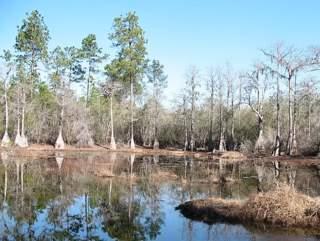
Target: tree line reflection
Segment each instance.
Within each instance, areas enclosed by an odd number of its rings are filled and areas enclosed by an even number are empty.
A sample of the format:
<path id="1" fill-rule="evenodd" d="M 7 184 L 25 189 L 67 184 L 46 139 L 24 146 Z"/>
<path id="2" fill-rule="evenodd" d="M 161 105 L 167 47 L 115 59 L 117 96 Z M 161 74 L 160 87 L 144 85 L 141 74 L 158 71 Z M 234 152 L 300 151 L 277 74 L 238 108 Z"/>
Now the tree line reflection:
<path id="1" fill-rule="evenodd" d="M 52 156 L 43 158 L 14 157 L 10 153 L 1 152 L 2 165 L 0 167 L 1 211 L 0 227 L 2 240 L 107 240 L 111 239 L 122 240 L 155 240 L 161 233 L 167 215 L 171 215 L 163 205 L 171 205 L 174 213 L 174 206 L 189 199 L 212 196 L 219 196 L 223 198 L 245 198 L 251 193 L 266 190 L 279 183 L 285 182 L 311 195 L 318 195 L 320 191 L 318 186 L 319 174 L 318 166 L 300 168 L 290 165 L 281 165 L 277 162 L 265 162 L 257 161 L 237 162 L 230 160 L 199 160 L 192 157 L 169 157 L 128 155 L 113 153 L 107 155 L 82 155 L 80 159 L 78 154 L 72 154 L 56 153 Z M 193 222 L 189 220 L 182 220 L 185 224 L 183 228 L 184 232 L 189 238 L 193 236 Z M 168 204 L 165 199 L 170 199 L 172 203 Z"/>

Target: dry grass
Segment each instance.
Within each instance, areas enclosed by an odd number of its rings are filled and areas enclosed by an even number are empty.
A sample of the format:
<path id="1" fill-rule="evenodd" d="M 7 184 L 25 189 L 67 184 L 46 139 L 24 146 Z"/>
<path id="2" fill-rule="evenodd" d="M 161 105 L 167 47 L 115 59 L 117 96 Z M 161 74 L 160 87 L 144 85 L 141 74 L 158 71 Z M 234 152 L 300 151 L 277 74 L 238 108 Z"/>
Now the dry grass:
<path id="1" fill-rule="evenodd" d="M 193 152 L 189 151 L 185 151 L 178 149 L 174 148 L 156 149 L 148 148 L 140 146 L 136 146 L 136 150 L 132 150 L 125 145 L 121 144 L 117 144 L 117 150 L 110 150 L 110 147 L 107 145 L 96 145 L 89 147 L 80 147 L 73 145 L 65 145 L 65 149 L 61 150 L 55 150 L 53 145 L 41 144 L 32 144 L 26 148 L 22 148 L 14 146 L 7 148 L 0 147 L 0 151 L 7 151 L 9 150 L 15 152 L 16 154 L 31 155 L 28 153 L 35 152 L 56 152 L 54 151 L 65 152 L 81 151 L 90 152 L 106 152 L 111 151 L 111 152 L 134 153 L 137 155 L 157 155 L 180 156 L 178 157 L 185 156 L 193 156 L 193 157 L 206 160 L 210 156 L 216 156 L 224 159 L 228 159 L 232 160 L 234 159 L 241 160 L 246 158 L 246 156 L 239 152 L 229 151 L 221 153 L 217 153 L 213 155 L 212 152 L 198 151 Z"/>
<path id="2" fill-rule="evenodd" d="M 263 223 L 285 227 L 316 227 L 320 225 L 320 200 L 304 195 L 285 185 L 283 185 L 271 191 L 251 196 L 248 200 L 242 203 L 240 201 L 226 200 L 216 198 L 212 198 L 204 200 L 197 200 L 184 203 L 178 207 L 185 216 L 195 219 L 211 223 L 219 221 L 250 223 Z"/>
<path id="3" fill-rule="evenodd" d="M 320 221 L 316 210 L 320 210 L 320 204 L 318 200 L 298 192 L 286 185 L 283 185 L 270 192 L 263 193 L 250 197 L 248 201 L 243 205 L 242 210 L 246 221 L 257 221 L 282 226 L 310 227 L 319 225 Z"/>
<path id="4" fill-rule="evenodd" d="M 176 209 L 178 209 L 187 217 L 196 220 L 202 221 L 208 223 L 213 223 L 223 221 L 234 222 L 238 222 L 237 218 L 240 214 L 239 211 L 242 204 L 238 201 L 226 200 L 218 198 L 211 198 L 207 199 L 203 199 L 191 201 L 185 203 L 178 206 Z"/>
<path id="5" fill-rule="evenodd" d="M 245 159 L 246 157 L 243 153 L 235 151 L 225 151 L 227 152 L 223 152 L 221 155 L 221 158 L 228 159 L 234 159 L 238 160 L 241 159 Z"/>

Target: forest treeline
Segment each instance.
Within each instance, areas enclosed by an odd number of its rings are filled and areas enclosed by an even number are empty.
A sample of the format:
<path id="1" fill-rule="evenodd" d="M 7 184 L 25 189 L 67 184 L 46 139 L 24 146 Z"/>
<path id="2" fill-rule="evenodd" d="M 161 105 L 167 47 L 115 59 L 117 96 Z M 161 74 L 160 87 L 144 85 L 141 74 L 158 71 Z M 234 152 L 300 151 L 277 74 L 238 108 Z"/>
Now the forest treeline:
<path id="1" fill-rule="evenodd" d="M 3 121 L 0 130 L 3 135 L 1 146 L 15 145 L 26 148 L 30 143 L 42 143 L 55 145 L 56 149 L 64 149 L 66 144 L 79 146 L 106 145 L 113 149 L 120 145 L 135 149 L 135 144 L 157 148 L 171 147 L 194 151 L 199 150 L 215 151 L 236 150 L 247 152 L 263 152 L 277 156 L 285 153 L 290 155 L 318 153 L 320 141 L 318 70 L 320 66 L 320 48 L 316 47 L 297 48 L 283 44 L 277 44 L 270 48 L 257 51 L 260 60 L 255 62 L 245 71 L 237 72 L 229 64 L 213 67 L 202 71 L 194 65 L 186 69 L 185 84 L 172 100 L 171 109 L 162 101 L 166 97 L 167 77 L 163 66 L 159 60 L 149 60 L 147 50 L 147 40 L 143 29 L 135 12 L 130 12 L 113 19 L 112 31 L 108 35 L 111 45 L 109 51 L 98 46 L 95 34 L 89 34 L 79 41 L 79 46 L 59 46 L 49 50 L 50 32 L 42 15 L 36 10 L 27 15 L 17 29 L 16 39 L 12 49 L 3 51 L 0 72 L 2 97 L 1 114 Z"/>

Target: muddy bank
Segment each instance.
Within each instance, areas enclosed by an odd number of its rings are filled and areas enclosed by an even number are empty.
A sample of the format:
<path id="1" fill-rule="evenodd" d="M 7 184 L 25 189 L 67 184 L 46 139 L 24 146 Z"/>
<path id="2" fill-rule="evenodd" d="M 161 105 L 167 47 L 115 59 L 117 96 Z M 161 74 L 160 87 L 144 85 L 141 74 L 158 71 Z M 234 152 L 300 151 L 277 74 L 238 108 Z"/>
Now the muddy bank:
<path id="1" fill-rule="evenodd" d="M 65 149 L 61 150 L 55 150 L 53 145 L 32 144 L 26 148 L 21 148 L 13 146 L 8 148 L 1 147 L 0 150 L 9 152 L 18 156 L 34 156 L 46 154 L 49 155 L 59 152 L 63 153 L 64 152 L 104 152 L 129 153 L 133 153 L 137 155 L 151 155 L 186 156 L 192 156 L 196 158 L 219 158 L 237 160 L 245 160 L 246 156 L 239 152 L 229 151 L 222 153 L 214 153 L 202 151 L 197 151 L 193 152 L 170 148 L 164 149 L 155 149 L 144 147 L 138 146 L 133 150 L 124 146 L 120 146 L 117 150 L 112 150 L 107 146 L 95 145 L 91 147 L 79 147 L 68 145 L 65 146 Z"/>
<path id="2" fill-rule="evenodd" d="M 183 215 L 191 219 L 201 221 L 208 223 L 224 222 L 231 223 L 254 224 L 265 224 L 277 227 L 300 228 L 312 228 L 319 227 L 320 223 L 320 203 L 319 199 L 307 196 L 296 191 L 288 186 L 281 186 L 271 191 L 254 195 L 247 200 L 243 201 L 233 200 L 225 200 L 218 198 L 213 198 L 189 201 L 178 206 L 176 209 L 180 210 Z"/>
<path id="3" fill-rule="evenodd" d="M 23 157 L 31 157 L 29 158 L 39 157 L 54 156 L 58 153 L 64 154 L 79 153 L 98 153 L 96 154 L 113 153 L 134 154 L 138 156 L 150 155 L 159 156 L 193 157 L 198 160 L 211 161 L 222 159 L 226 162 L 230 163 L 239 162 L 258 161 L 271 163 L 277 160 L 282 165 L 292 164 L 297 166 L 304 165 L 320 165 L 320 157 L 302 157 L 304 156 L 294 157 L 287 156 L 275 157 L 267 156 L 261 157 L 246 155 L 237 151 L 215 152 L 215 153 L 203 151 L 198 151 L 192 152 L 171 148 L 154 150 L 154 149 L 146 147 L 137 146 L 135 150 L 130 149 L 125 146 L 119 146 L 117 150 L 112 150 L 107 146 L 101 146 L 97 145 L 90 147 L 81 147 L 66 145 L 64 150 L 55 150 L 53 145 L 37 144 L 32 144 L 26 148 L 21 148 L 13 146 L 8 148 L 0 147 L 0 152 L 7 152 L 10 156 Z"/>

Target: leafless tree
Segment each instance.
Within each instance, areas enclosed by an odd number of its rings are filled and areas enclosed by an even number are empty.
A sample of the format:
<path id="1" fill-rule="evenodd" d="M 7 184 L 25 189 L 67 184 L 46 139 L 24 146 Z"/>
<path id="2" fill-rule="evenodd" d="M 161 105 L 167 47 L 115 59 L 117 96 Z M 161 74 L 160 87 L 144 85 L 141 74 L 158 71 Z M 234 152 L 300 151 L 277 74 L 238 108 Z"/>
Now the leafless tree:
<path id="1" fill-rule="evenodd" d="M 288 87 L 288 118 L 289 122 L 288 133 L 287 146 L 286 150 L 288 155 L 294 155 L 298 153 L 296 137 L 295 120 L 296 109 L 294 108 L 296 104 L 295 100 L 296 88 L 296 80 L 298 72 L 301 72 L 309 64 L 307 60 L 303 55 L 302 52 L 292 47 L 286 47 L 282 44 L 278 44 L 275 49 L 270 51 L 262 50 L 265 56 L 269 58 L 271 63 L 270 65 L 267 65 L 268 70 L 273 76 L 277 76 L 281 79 L 285 80 Z"/>
<path id="2" fill-rule="evenodd" d="M 229 64 L 227 64 L 226 69 L 224 74 L 224 78 L 227 84 L 227 100 L 226 106 L 227 104 L 228 118 L 230 120 L 226 120 L 226 124 L 229 122 L 231 122 L 230 130 L 226 131 L 229 133 L 230 137 L 230 145 L 232 150 L 234 147 L 234 138 L 235 134 L 234 131 L 235 127 L 234 118 L 234 92 L 234 83 L 236 79 L 236 76 L 232 69 L 231 65 Z"/>
<path id="3" fill-rule="evenodd" d="M 8 133 L 9 118 L 8 99 L 8 83 L 9 81 L 12 77 L 14 70 L 14 64 L 12 60 L 12 57 L 9 51 L 4 51 L 4 55 L 3 57 L 5 60 L 5 65 L 2 71 L 2 69 L 1 68 L 0 75 L 0 81 L 2 82 L 3 86 L 4 93 L 5 111 L 5 132 L 2 139 L 1 144 L 2 147 L 8 147 L 10 144 L 10 139 Z"/>
<path id="4" fill-rule="evenodd" d="M 209 114 L 209 129 L 208 146 L 208 150 L 211 151 L 213 150 L 213 126 L 214 110 L 217 85 L 217 76 L 216 71 L 215 69 L 211 67 L 208 72 L 207 82 L 207 86 L 209 93 L 209 109 L 210 107 Z"/>
<path id="5" fill-rule="evenodd" d="M 195 118 L 195 114 L 196 102 L 198 98 L 199 95 L 198 88 L 200 86 L 199 79 L 199 71 L 195 66 L 191 66 L 188 70 L 186 74 L 186 80 L 187 78 L 186 85 L 186 90 L 189 102 L 190 102 L 191 107 L 191 111 L 190 136 L 190 150 L 194 152 L 195 142 L 194 132 Z"/>
<path id="6" fill-rule="evenodd" d="M 312 118 L 313 107 L 315 103 L 315 101 L 317 97 L 317 84 L 318 84 L 316 80 L 312 78 L 307 78 L 302 84 L 302 88 L 301 90 L 302 94 L 300 97 L 305 103 L 306 107 L 307 119 L 307 126 L 306 131 L 307 129 L 307 135 L 310 141 L 311 138 L 312 128 Z"/>
<path id="7" fill-rule="evenodd" d="M 246 93 L 246 97 L 247 103 L 255 114 L 257 116 L 259 133 L 258 138 L 255 145 L 255 150 L 258 152 L 265 152 L 265 141 L 263 133 L 264 127 L 263 128 L 264 122 L 264 118 L 263 109 L 265 94 L 267 87 L 268 79 L 267 75 L 264 75 L 264 66 L 260 64 L 256 64 L 253 71 L 246 74 L 246 78 L 247 80 L 245 88 Z"/>
<path id="8" fill-rule="evenodd" d="M 184 150 L 186 151 L 188 148 L 188 134 L 187 117 L 187 97 L 184 93 L 183 95 L 183 118 L 184 134 Z"/>
<path id="9" fill-rule="evenodd" d="M 224 97 L 224 85 L 223 81 L 224 81 L 221 71 L 222 70 L 218 70 L 217 72 L 218 80 L 218 91 L 219 101 L 218 99 L 219 107 L 219 127 L 220 131 L 219 146 L 219 151 L 223 152 L 224 151 L 226 150 L 225 133 L 225 124 L 226 126 L 224 115 L 224 101 L 223 103 Z"/>

